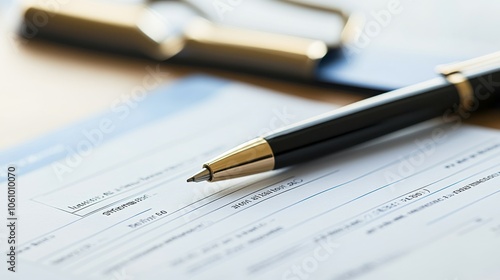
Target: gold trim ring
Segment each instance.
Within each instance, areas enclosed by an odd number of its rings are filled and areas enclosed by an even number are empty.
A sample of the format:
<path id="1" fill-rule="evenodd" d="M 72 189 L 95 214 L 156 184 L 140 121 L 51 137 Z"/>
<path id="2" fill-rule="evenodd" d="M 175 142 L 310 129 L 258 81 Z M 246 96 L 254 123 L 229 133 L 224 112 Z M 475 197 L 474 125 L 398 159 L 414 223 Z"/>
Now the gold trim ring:
<path id="1" fill-rule="evenodd" d="M 472 111 L 474 104 L 474 92 L 469 80 L 460 72 L 453 72 L 455 73 L 445 74 L 444 75 L 448 82 L 452 83 L 456 88 L 458 92 L 460 99 L 460 106 L 463 110 L 468 112 Z"/>

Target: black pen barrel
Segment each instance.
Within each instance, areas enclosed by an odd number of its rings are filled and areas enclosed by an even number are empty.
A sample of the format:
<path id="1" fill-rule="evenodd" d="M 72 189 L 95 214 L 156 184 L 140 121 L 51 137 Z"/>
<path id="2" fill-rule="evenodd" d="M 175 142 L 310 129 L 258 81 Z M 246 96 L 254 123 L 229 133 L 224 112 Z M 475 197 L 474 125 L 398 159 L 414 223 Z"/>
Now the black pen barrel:
<path id="1" fill-rule="evenodd" d="M 457 85 L 450 83 L 445 77 L 439 77 L 431 80 L 376 96 L 341 108 L 315 118 L 277 132 L 265 137 L 273 152 L 275 161 L 274 169 L 280 168 L 310 160 L 339 151 L 430 119 L 440 116 L 449 120 L 458 119 L 452 114 L 459 112 L 460 102 L 464 102 L 460 97 Z M 472 112 L 500 100 L 500 73 L 497 66 L 492 66 L 488 70 L 484 69 L 469 72 L 467 76 L 473 101 L 468 107 L 469 112 L 462 111 L 465 115 L 460 117 L 467 117 Z"/>
<path id="2" fill-rule="evenodd" d="M 275 169 L 307 161 L 342 150 L 432 118 L 452 112 L 453 108 L 458 106 L 460 99 L 457 89 L 444 78 L 437 78 L 422 83 L 390 92 L 350 105 L 345 106 L 330 113 L 294 126 L 265 137 L 273 151 L 275 159 Z"/>

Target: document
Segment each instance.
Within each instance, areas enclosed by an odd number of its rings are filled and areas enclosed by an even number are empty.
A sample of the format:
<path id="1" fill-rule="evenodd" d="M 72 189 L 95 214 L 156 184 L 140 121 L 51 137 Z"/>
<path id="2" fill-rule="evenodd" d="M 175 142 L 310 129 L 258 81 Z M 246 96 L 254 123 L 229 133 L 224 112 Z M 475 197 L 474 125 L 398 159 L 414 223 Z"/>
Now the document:
<path id="1" fill-rule="evenodd" d="M 500 279 L 500 132 L 464 125 L 456 119 L 426 123 L 336 154 L 286 169 L 228 181 L 212 183 L 186 183 L 186 179 L 198 170 L 205 161 L 246 140 L 332 109 L 332 105 L 300 99 L 250 86 L 203 76 L 192 76 L 140 98 L 121 99 L 109 106 L 109 112 L 12 149 L 0 152 L 2 211 L 15 211 L 15 232 L 2 226 L 2 249 L 8 261 L 2 264 L 1 279 L 101 279 L 112 280 L 149 279 L 409 279 Z M 14 262 L 10 262 L 10 239 L 15 239 Z M 16 184 L 13 195 L 7 187 L 13 176 Z M 5 203 L 7 194 L 15 198 L 15 205 Z"/>

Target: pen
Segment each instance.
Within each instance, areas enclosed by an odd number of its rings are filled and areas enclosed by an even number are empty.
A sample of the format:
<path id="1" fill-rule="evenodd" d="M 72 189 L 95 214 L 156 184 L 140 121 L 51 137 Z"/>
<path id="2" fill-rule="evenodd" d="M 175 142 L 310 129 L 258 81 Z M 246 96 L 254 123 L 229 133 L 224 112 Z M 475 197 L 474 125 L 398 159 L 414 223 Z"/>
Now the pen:
<path id="1" fill-rule="evenodd" d="M 450 65 L 439 66 L 438 70 L 443 76 L 386 93 L 351 104 L 316 117 L 290 126 L 266 136 L 257 138 L 228 151 L 203 165 L 203 169 L 186 181 L 190 182 L 217 181 L 250 175 L 281 168 L 304 162 L 342 150 L 435 117 L 442 115 L 448 118 L 466 117 L 472 112 L 500 97 L 500 51 L 486 56 Z"/>

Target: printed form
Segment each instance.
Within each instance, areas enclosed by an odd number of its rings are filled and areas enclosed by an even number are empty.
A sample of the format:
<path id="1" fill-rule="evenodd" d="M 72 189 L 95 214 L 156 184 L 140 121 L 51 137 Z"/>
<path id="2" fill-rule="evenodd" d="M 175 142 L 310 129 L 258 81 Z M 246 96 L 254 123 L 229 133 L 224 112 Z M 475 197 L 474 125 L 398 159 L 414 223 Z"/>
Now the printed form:
<path id="1" fill-rule="evenodd" d="M 143 100 L 114 103 L 109 112 L 15 149 L 0 152 L 0 165 L 14 164 L 20 172 L 18 180 L 18 272 L 12 274 L 2 267 L 2 279 L 291 279 L 500 279 L 500 135 L 498 131 L 466 126 L 455 121 L 450 124 L 427 123 L 340 153 L 284 170 L 218 183 L 186 183 L 186 178 L 200 168 L 203 162 L 244 141 L 282 126 L 331 110 L 332 106 L 287 96 L 244 85 L 202 76 L 193 76 L 152 94 Z M 3 172 L 0 182 L 6 182 Z"/>

